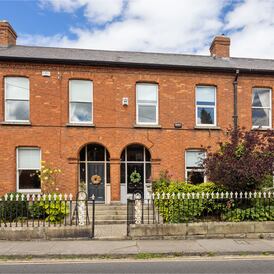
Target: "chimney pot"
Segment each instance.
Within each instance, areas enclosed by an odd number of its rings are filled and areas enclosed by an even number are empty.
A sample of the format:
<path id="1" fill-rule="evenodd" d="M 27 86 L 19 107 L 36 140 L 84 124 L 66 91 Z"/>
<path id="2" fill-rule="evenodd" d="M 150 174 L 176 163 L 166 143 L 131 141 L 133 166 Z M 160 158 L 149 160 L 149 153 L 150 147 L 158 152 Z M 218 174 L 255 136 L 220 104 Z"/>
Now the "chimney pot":
<path id="1" fill-rule="evenodd" d="M 12 46 L 16 45 L 17 34 L 16 33 L 12 27 L 9 23 L 8 21 L 4 20 L 0 20 L 0 47 L 5 47 Z"/>
<path id="2" fill-rule="evenodd" d="M 226 36 L 222 35 L 220 36 L 216 36 L 213 40 L 210 47 L 210 52 L 212 57 L 220 57 L 229 58 L 230 56 L 230 38 Z"/>

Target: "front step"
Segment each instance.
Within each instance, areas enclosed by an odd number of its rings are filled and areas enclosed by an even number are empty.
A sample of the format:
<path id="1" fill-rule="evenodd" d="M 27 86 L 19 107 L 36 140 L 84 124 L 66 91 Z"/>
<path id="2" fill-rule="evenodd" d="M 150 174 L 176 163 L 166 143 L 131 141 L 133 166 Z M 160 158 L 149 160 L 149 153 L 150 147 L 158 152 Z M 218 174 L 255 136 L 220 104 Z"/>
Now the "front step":
<path id="1" fill-rule="evenodd" d="M 121 204 L 96 204 L 95 207 L 95 223 L 96 227 L 102 225 L 126 225 L 127 221 L 127 205 Z M 89 206 L 89 215 L 91 219 L 92 217 L 92 206 Z"/>
<path id="2" fill-rule="evenodd" d="M 121 204 L 96 204 L 95 207 L 95 225 L 109 225 L 122 224 L 126 225 L 127 223 L 127 205 Z M 153 218 L 153 210 L 151 205 L 143 204 L 143 219 L 145 223 L 148 222 L 152 222 Z M 89 214 L 90 220 L 92 217 L 92 206 L 89 206 Z M 154 212 L 154 219 L 156 216 L 156 212 Z"/>

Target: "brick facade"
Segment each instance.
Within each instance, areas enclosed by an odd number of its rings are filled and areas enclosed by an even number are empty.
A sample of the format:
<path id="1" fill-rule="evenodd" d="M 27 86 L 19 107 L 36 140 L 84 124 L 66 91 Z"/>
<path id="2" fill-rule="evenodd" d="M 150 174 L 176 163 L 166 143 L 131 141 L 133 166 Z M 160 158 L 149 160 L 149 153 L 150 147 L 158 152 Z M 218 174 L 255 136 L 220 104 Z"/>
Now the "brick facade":
<path id="1" fill-rule="evenodd" d="M 136 143 L 144 145 L 149 149 L 152 159 L 152 178 L 158 177 L 160 171 L 167 169 L 172 173 L 173 178 L 184 179 L 185 175 L 185 150 L 211 146 L 213 150 L 218 142 L 225 139 L 225 129 L 233 124 L 233 82 L 236 74 L 225 72 L 208 72 L 177 69 L 153 69 L 73 65 L 45 64 L 7 61 L 0 63 L 0 121 L 3 121 L 0 126 L 0 194 L 16 190 L 16 147 L 21 146 L 41 147 L 42 159 L 61 169 L 63 173 L 60 178 L 60 191 L 68 193 L 76 193 L 78 189 L 78 166 L 79 152 L 82 147 L 89 143 L 99 143 L 106 147 L 110 154 L 110 173 L 111 201 L 120 201 L 120 154 L 127 145 Z M 30 125 L 18 125 L 4 124 L 4 79 L 7 76 L 21 76 L 28 77 L 30 81 Z M 72 126 L 68 125 L 69 118 L 68 85 L 70 79 L 87 79 L 93 81 L 94 127 Z M 138 128 L 134 126 L 136 122 L 136 82 L 157 82 L 159 87 L 159 128 Z M 201 129 L 195 128 L 195 89 L 196 85 L 215 85 L 217 92 L 217 129 Z M 251 111 L 252 87 L 265 87 L 274 88 L 274 76 L 250 74 L 239 75 L 238 96 L 239 125 L 251 129 Z M 129 97 L 129 106 L 122 106 L 122 97 Z M 44 70 L 51 72 L 51 77 L 45 77 L 41 75 Z M 174 128 L 174 122 L 182 122 L 182 128 Z M 272 95 L 272 108 L 274 100 Z M 272 111 L 272 122 L 274 116 Z"/>

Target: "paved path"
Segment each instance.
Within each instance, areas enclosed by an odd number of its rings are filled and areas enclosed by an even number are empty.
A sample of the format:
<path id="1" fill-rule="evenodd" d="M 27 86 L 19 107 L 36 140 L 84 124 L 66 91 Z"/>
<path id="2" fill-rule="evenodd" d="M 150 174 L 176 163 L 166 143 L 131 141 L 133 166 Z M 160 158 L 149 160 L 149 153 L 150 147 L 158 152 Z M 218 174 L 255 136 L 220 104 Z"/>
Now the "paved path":
<path id="1" fill-rule="evenodd" d="M 256 239 L 238 239 L 201 239 L 199 240 L 135 240 L 113 241 L 94 240 L 55 241 L 0 241 L 0 256 L 30 256 L 45 257 L 62 255 L 60 256 L 81 256 L 104 255 L 132 255 L 140 253 L 179 253 L 185 255 L 215 255 L 238 254 L 242 255 L 247 254 L 259 254 L 270 253 L 274 254 L 274 240 Z"/>

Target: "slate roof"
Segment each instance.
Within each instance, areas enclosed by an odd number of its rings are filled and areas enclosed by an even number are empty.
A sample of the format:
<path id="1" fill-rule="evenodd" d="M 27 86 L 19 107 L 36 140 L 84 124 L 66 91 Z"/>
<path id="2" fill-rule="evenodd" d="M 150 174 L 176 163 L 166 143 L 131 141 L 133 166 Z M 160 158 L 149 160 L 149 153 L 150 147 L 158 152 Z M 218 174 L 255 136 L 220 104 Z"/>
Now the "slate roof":
<path id="1" fill-rule="evenodd" d="M 4 47 L 0 48 L 0 60 L 28 61 L 48 63 L 65 63 L 98 65 L 119 66 L 151 67 L 164 68 L 179 68 L 215 70 L 221 70 L 234 71 L 237 69 L 248 72 L 264 72 L 274 73 L 274 60 L 268 59 L 236 58 L 216 58 L 209 56 L 159 53 L 150 53 L 140 52 L 118 51 L 93 50 L 81 49 L 61 48 L 47 47 L 17 46 Z"/>

